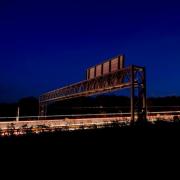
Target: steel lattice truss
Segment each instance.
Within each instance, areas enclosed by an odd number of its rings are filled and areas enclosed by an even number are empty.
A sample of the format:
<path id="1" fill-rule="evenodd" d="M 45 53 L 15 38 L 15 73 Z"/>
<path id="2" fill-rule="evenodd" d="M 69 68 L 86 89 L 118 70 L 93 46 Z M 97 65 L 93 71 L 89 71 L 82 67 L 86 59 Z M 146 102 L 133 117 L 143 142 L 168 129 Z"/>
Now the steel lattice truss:
<path id="1" fill-rule="evenodd" d="M 132 121 L 134 121 L 136 111 L 138 113 L 138 117 L 145 118 L 146 114 L 146 84 L 145 69 L 144 67 L 134 66 L 129 66 L 131 67 L 124 68 L 120 70 L 93 79 L 82 81 L 78 83 L 74 84 L 55 90 L 42 95 L 39 99 L 40 105 L 40 115 L 43 115 L 42 116 L 46 114 L 46 108 L 49 103 L 52 103 L 58 101 L 62 101 L 68 99 L 80 97 L 85 96 L 97 95 L 98 94 L 105 93 L 113 91 L 127 88 L 131 88 L 131 105 Z M 135 93 L 137 88 L 137 95 Z M 136 95 L 138 98 L 135 98 Z"/>

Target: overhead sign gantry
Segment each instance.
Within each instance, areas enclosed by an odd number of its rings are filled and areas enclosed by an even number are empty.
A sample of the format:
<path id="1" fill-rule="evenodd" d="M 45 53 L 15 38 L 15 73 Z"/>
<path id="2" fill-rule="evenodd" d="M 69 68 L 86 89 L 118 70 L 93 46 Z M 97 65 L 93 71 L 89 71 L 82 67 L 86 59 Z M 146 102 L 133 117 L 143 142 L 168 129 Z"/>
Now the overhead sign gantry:
<path id="1" fill-rule="evenodd" d="M 124 55 L 121 55 L 89 68 L 86 72 L 86 80 L 57 89 L 46 93 L 40 96 L 39 100 L 40 116 L 45 116 L 47 112 L 47 108 L 49 104 L 58 101 L 85 96 L 90 96 L 109 92 L 123 89 L 128 88 L 131 90 L 131 105 L 130 109 L 132 122 L 136 121 L 135 120 L 135 115 L 137 115 L 137 118 L 140 120 L 146 119 L 147 110 L 146 103 L 146 72 L 145 67 L 143 67 L 132 65 L 125 68 L 125 59 Z"/>

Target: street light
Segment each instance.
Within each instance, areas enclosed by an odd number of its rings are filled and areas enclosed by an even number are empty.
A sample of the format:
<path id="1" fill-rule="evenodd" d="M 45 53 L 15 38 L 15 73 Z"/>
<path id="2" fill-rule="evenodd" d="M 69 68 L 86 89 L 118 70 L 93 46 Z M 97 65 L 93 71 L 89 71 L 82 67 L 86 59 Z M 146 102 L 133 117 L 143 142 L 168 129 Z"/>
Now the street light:
<path id="1" fill-rule="evenodd" d="M 17 115 L 16 120 L 18 123 L 19 121 L 20 109 L 18 105 L 17 111 Z"/>

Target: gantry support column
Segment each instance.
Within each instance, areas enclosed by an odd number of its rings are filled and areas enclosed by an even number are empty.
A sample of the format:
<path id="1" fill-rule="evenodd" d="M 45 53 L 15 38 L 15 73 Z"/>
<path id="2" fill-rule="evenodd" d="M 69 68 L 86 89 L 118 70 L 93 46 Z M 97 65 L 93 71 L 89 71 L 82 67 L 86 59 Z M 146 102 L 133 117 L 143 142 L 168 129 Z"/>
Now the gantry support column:
<path id="1" fill-rule="evenodd" d="M 43 103 L 39 101 L 39 117 L 41 117 L 45 118 L 45 117 L 47 114 L 47 103 Z"/>
<path id="2" fill-rule="evenodd" d="M 135 90 L 134 77 L 135 77 L 134 72 L 134 66 L 131 66 L 131 73 L 130 71 L 131 77 L 131 124 L 134 124 L 135 120 L 135 101 L 134 103 L 135 99 Z"/>
<path id="3" fill-rule="evenodd" d="M 146 85 L 147 87 L 146 80 L 146 69 L 144 66 L 143 71 L 143 75 L 142 84 L 143 88 L 142 86 L 143 90 L 142 94 L 143 98 L 143 109 L 142 107 L 143 113 L 142 111 L 143 115 L 142 114 L 143 118 L 142 116 L 143 120 L 147 120 L 147 92 Z"/>

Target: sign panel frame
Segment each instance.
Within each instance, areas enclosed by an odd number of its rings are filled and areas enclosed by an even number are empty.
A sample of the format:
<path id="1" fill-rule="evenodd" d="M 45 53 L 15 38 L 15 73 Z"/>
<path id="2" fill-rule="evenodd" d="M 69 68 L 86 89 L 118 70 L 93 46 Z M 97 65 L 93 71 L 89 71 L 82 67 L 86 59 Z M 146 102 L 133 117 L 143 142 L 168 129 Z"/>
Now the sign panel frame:
<path id="1" fill-rule="evenodd" d="M 125 66 L 125 57 L 124 55 L 121 55 L 117 56 L 109 60 L 107 60 L 100 64 L 98 64 L 87 69 L 86 76 L 87 76 L 87 80 L 93 79 L 101 76 L 106 75 L 113 72 L 123 69 Z"/>

